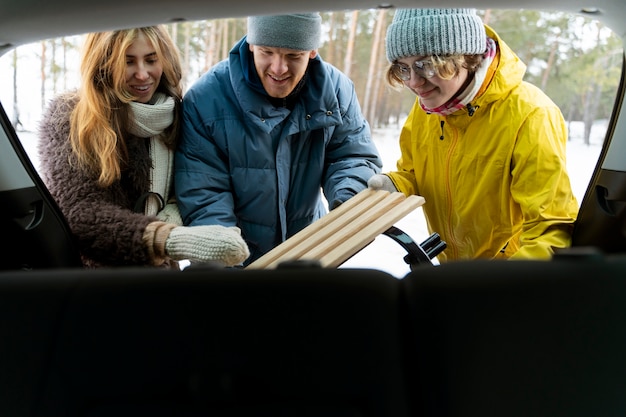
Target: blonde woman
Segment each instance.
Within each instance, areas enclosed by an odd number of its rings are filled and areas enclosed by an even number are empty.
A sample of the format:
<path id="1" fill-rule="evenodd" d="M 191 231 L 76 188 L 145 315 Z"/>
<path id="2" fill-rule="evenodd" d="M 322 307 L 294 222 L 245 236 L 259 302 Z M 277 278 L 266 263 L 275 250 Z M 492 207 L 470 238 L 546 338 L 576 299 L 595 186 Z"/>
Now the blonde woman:
<path id="1" fill-rule="evenodd" d="M 427 202 L 423 207 L 429 230 L 440 234 L 447 247 L 437 258 L 441 262 L 469 259 L 550 259 L 557 249 L 570 246 L 573 227 L 579 206 L 572 191 L 566 165 L 567 128 L 560 110 L 541 90 L 523 80 L 526 67 L 502 39 L 490 28 L 484 25 L 474 9 L 399 9 L 387 31 L 386 52 L 390 64 L 386 79 L 393 85 L 408 89 L 417 96 L 399 138 L 401 155 L 395 171 L 373 176 L 368 183 L 370 188 L 422 195 Z"/>
<path id="2" fill-rule="evenodd" d="M 176 261 L 185 259 L 194 262 L 215 262 L 227 266 L 241 264 L 250 254 L 238 228 L 217 226 L 183 227 L 173 198 L 172 164 L 179 133 L 179 123 L 182 95 L 180 58 L 177 48 L 164 27 L 155 26 L 88 34 L 83 48 L 81 66 L 81 84 L 78 90 L 59 95 L 49 105 L 41 121 L 39 151 L 43 179 L 64 214 L 77 240 L 85 267 L 136 265 L 179 267 Z"/>

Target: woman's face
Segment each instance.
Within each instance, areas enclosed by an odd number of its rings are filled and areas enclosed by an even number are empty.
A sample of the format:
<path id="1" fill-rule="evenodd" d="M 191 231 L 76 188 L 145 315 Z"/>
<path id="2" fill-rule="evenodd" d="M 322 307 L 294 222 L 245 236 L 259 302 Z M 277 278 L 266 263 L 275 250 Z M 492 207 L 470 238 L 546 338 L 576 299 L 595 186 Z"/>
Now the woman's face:
<path id="1" fill-rule="evenodd" d="M 126 67 L 125 78 L 128 91 L 135 97 L 137 102 L 146 103 L 150 101 L 159 86 L 163 71 L 163 67 L 152 44 L 141 32 L 138 37 L 129 47 L 126 52 Z"/>
<path id="2" fill-rule="evenodd" d="M 427 78 L 417 73 L 412 69 L 415 62 L 425 61 L 426 57 L 419 56 L 400 58 L 396 61 L 401 65 L 411 68 L 409 72 L 410 76 L 409 80 L 403 81 L 406 87 L 412 91 L 419 97 L 420 103 L 427 108 L 434 109 L 446 103 L 457 94 L 466 81 L 469 73 L 467 69 L 461 68 L 456 76 L 449 80 L 446 80 L 439 77 L 435 70 L 433 77 Z"/>

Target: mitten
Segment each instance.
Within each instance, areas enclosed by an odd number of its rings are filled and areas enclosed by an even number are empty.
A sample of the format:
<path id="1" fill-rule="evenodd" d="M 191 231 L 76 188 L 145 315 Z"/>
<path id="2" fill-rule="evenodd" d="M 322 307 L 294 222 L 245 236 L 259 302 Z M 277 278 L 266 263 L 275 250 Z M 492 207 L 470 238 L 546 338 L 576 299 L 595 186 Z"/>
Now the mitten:
<path id="1" fill-rule="evenodd" d="M 391 193 L 398 191 L 391 180 L 387 175 L 383 174 L 374 174 L 368 181 L 368 188 L 375 190 L 383 190 L 387 191 Z"/>
<path id="2" fill-rule="evenodd" d="M 219 225 L 204 225 L 202 226 L 181 226 L 173 228 L 165 241 L 165 251 L 173 260 L 188 260 L 192 262 L 203 262 L 218 261 L 230 267 L 241 263 L 249 257 L 250 253 L 246 243 L 241 236 L 240 228 L 234 227 L 226 227 Z"/>
<path id="3" fill-rule="evenodd" d="M 165 205 L 163 209 L 157 213 L 157 218 L 162 221 L 168 223 L 175 224 L 179 226 L 183 226 L 183 222 L 177 205 L 174 201 Z"/>

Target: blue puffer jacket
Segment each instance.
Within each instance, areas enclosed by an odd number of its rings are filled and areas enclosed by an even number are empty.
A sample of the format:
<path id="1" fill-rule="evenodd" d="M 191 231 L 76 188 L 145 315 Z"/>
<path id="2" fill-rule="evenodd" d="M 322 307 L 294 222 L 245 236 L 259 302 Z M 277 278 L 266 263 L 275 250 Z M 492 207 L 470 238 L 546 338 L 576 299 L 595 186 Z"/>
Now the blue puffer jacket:
<path id="1" fill-rule="evenodd" d="M 317 57 L 309 62 L 307 78 L 293 110 L 273 106 L 264 92 L 255 87 L 251 80 L 255 70 L 245 37 L 231 50 L 229 58 L 215 65 L 194 84 L 183 99 L 183 120 L 182 136 L 175 160 L 175 187 L 182 218 L 186 225 L 218 224 L 239 227 L 250 248 L 251 255 L 245 265 L 255 260 L 326 213 L 321 194 L 321 189 L 331 207 L 348 199 L 367 187 L 367 179 L 381 171 L 382 162 L 371 136 L 369 125 L 362 115 L 352 81 L 336 68 Z"/>

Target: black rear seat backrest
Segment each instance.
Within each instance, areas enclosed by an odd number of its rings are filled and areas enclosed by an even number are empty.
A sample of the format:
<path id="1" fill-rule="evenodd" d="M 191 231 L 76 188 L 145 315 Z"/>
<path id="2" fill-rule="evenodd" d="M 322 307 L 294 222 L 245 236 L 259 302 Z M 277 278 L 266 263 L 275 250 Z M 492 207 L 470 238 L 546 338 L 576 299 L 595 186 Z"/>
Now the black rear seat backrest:
<path id="1" fill-rule="evenodd" d="M 13 416 L 268 416 L 417 416 L 421 417 L 526 416 L 540 417 L 625 416 L 626 408 L 626 258 L 605 260 L 536 262 L 492 261 L 457 262 L 416 270 L 401 281 L 378 271 L 337 269 L 213 270 L 191 268 L 181 273 L 140 268 L 92 271 L 20 272 L 0 274 L 0 415 Z"/>
<path id="2" fill-rule="evenodd" d="M 68 279 L 55 270 L 23 271 L 0 272 L 0 416 L 33 416 L 41 394 L 42 384 L 48 372 L 50 355 L 56 350 L 57 333 L 63 317 L 65 307 L 75 285 L 75 279 Z"/>
<path id="3" fill-rule="evenodd" d="M 484 417 L 489 416 L 532 417 L 626 416 L 626 257 L 611 260 L 497 261 L 478 261 L 450 263 L 434 268 L 419 269 L 403 280 L 411 307 L 413 366 L 410 373 L 415 379 L 410 391 L 416 394 L 416 415 L 424 417 Z"/>
<path id="4" fill-rule="evenodd" d="M 28 386 L 36 382 L 40 389 L 32 404 L 32 413 L 13 413 L 22 416 L 199 416 L 404 416 L 408 414 L 405 387 L 402 347 L 398 316 L 399 280 L 379 271 L 306 269 L 262 271 L 192 269 L 179 274 L 146 269 L 99 271 L 84 273 L 67 272 L 55 290 L 41 295 L 31 279 L 23 278 L 19 304 L 12 305 L 21 315 L 30 310 L 38 311 L 40 298 L 45 297 L 49 316 L 32 319 L 30 332 L 40 335 L 37 347 L 26 343 L 27 333 L 14 341 L 29 350 L 38 362 Z M 0 392 L 0 410 L 6 409 L 2 402 L 10 401 Z M 9 308 L 0 306 L 2 314 L 13 315 Z"/>

